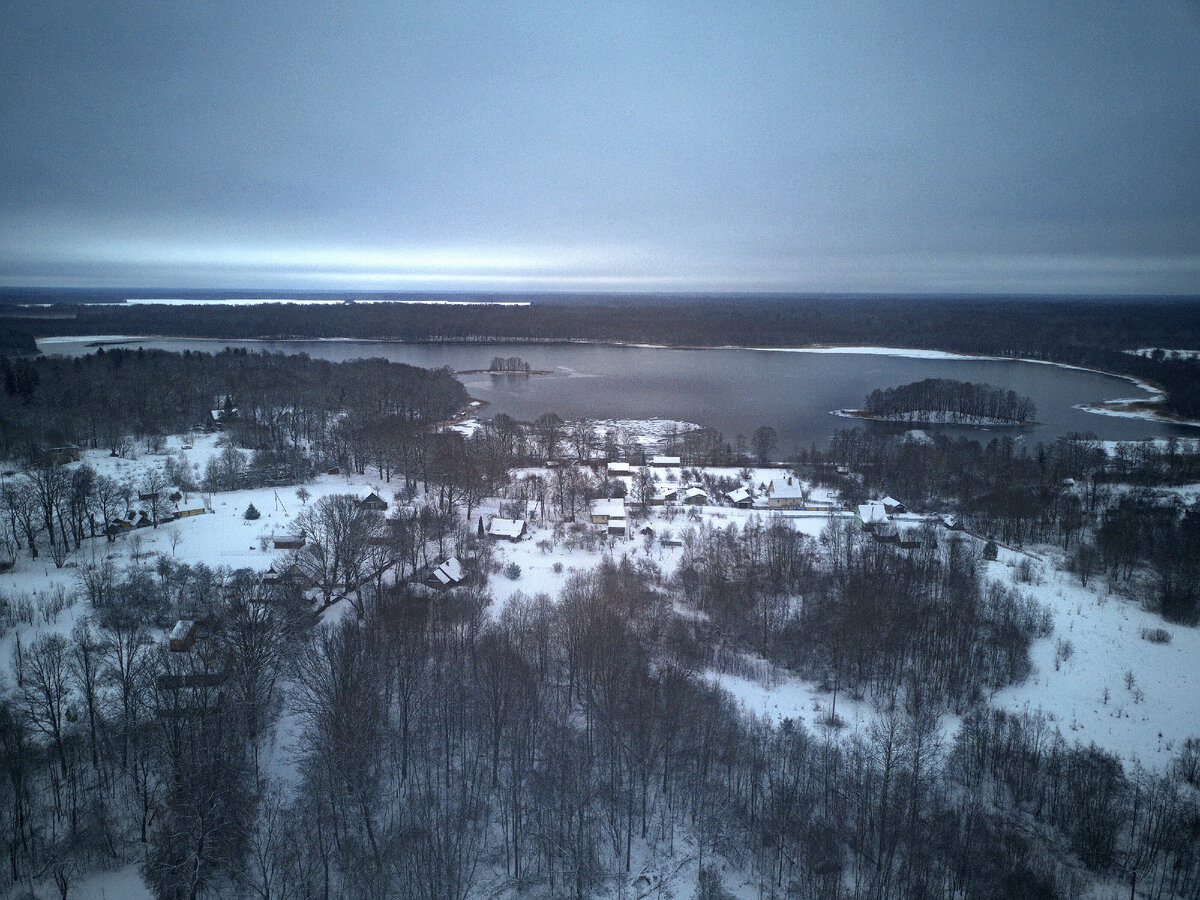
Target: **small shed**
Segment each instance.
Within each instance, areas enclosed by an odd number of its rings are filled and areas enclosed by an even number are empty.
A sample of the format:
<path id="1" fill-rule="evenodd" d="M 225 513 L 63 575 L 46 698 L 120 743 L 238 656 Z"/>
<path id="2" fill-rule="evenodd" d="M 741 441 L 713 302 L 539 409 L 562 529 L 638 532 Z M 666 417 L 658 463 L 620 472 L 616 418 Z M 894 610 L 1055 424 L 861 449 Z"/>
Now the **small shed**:
<path id="1" fill-rule="evenodd" d="M 168 638 L 170 652 L 186 652 L 194 646 L 196 635 L 196 623 L 192 620 L 179 620 L 173 628 Z"/>
<path id="2" fill-rule="evenodd" d="M 280 534 L 276 535 L 272 535 L 270 539 L 275 550 L 296 550 L 302 548 L 305 543 L 305 536 L 302 534 Z"/>
<path id="3" fill-rule="evenodd" d="M 874 540 L 879 543 L 898 544 L 900 539 L 897 529 L 893 526 L 889 524 L 878 524 L 872 529 L 871 533 Z"/>
<path id="4" fill-rule="evenodd" d="M 53 463 L 61 465 L 71 462 L 78 462 L 81 458 L 81 450 L 77 445 L 71 444 L 59 447 L 51 448 L 48 452 L 48 456 Z"/>
<path id="5" fill-rule="evenodd" d="M 623 536 L 627 534 L 628 530 L 627 519 L 623 518 L 610 518 L 607 523 L 607 530 L 609 534 L 619 534 Z"/>
<path id="6" fill-rule="evenodd" d="M 206 510 L 202 504 L 192 503 L 179 506 L 175 509 L 174 514 L 176 518 L 182 518 L 205 514 Z"/>
<path id="7" fill-rule="evenodd" d="M 907 509 L 905 505 L 898 500 L 889 495 L 879 501 L 884 507 L 888 515 L 902 514 L 907 513 Z"/>

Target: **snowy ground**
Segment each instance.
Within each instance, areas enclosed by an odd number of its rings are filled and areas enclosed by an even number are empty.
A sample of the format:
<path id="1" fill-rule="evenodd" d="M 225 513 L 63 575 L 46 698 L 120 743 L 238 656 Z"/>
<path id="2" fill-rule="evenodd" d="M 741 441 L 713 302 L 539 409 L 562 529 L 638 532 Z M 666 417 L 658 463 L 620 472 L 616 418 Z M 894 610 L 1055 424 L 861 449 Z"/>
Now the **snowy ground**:
<path id="1" fill-rule="evenodd" d="M 1200 630 L 1166 625 L 1161 618 L 1110 592 L 1102 576 L 1083 588 L 1074 576 L 1056 571 L 1054 548 L 1037 548 L 1037 583 L 1018 585 L 1054 611 L 1055 634 L 1032 647 L 1033 673 L 1025 683 L 1001 691 L 992 701 L 996 707 L 1016 711 L 1043 710 L 1068 739 L 1093 742 L 1131 763 L 1136 760 L 1153 769 L 1163 768 L 1187 737 L 1200 734 Z M 0 589 L 10 596 L 43 597 L 57 586 L 74 587 L 76 561 L 94 550 L 126 560 L 138 540 L 143 554 L 165 553 L 182 562 L 263 570 L 287 553 L 262 548 L 262 536 L 287 530 L 302 506 L 294 486 L 218 493 L 206 498 L 213 512 L 127 535 L 111 545 L 97 538 L 60 571 L 44 556 L 35 561 L 22 552 L 13 571 L 0 577 Z M 491 613 L 497 617 L 517 593 L 557 595 L 572 573 L 591 570 L 605 555 L 650 559 L 669 575 L 683 554 L 682 547 L 663 547 L 658 538 L 666 528 L 678 535 L 705 522 L 718 526 L 738 524 L 768 511 L 714 506 L 679 508 L 670 520 L 665 508 L 653 508 L 647 518 L 635 521 L 630 537 L 604 539 L 592 551 L 555 542 L 552 522 L 533 521 L 521 542 L 495 542 L 495 561 L 521 567 L 517 579 L 496 571 L 490 575 Z M 728 690 L 746 712 L 777 723 L 789 717 L 816 731 L 832 706 L 832 694 L 814 683 L 774 671 L 763 662 L 751 660 L 735 674 L 707 671 L 704 676 Z M 170 438 L 164 453 L 120 461 L 100 451 L 86 451 L 83 458 L 101 473 L 127 479 L 182 453 L 198 473 L 219 450 L 220 434 Z M 74 897 L 147 897 L 135 866 L 112 872 L 90 874 L 71 890 Z M 373 477 L 325 476 L 306 486 L 312 503 L 326 494 L 377 492 L 390 502 L 395 488 Z M 38 630 L 65 632 L 88 610 L 81 602 L 52 620 L 12 629 L 0 641 L 0 659 L 8 662 L 17 635 L 27 643 Z M 878 713 L 868 701 L 856 701 L 843 691 L 835 704 L 843 736 L 865 729 Z M 282 778 L 293 776 L 289 750 L 293 723 L 284 719 L 263 764 Z M 789 512 L 781 514 L 796 528 L 816 538 L 829 521 L 827 514 Z M 999 560 L 989 564 L 989 576 L 1009 583 L 1023 554 L 1001 549 Z M 779 469 L 753 469 L 748 482 L 761 497 L 763 485 L 782 474 Z M 1141 629 L 1166 627 L 1173 639 L 1166 645 L 1143 640 Z M 501 500 L 491 497 L 475 513 L 486 518 L 499 512 Z M 650 437 L 680 422 L 643 426 L 638 433 Z M 739 468 L 708 469 L 706 474 L 740 479 Z M 262 512 L 262 519 L 247 522 L 242 515 L 251 502 Z M 680 857 L 669 860 L 644 859 L 646 866 L 672 868 Z M 660 480 L 677 482 L 683 473 L 676 469 L 656 473 Z M 945 737 L 951 739 L 958 720 L 948 716 L 943 719 Z M 1183 499 L 1196 499 L 1200 485 L 1177 490 Z M 650 542 L 638 532 L 648 523 L 657 535 Z M 549 475 L 547 469 L 514 472 L 515 480 L 526 474 Z M 637 428 L 639 423 L 613 422 L 600 427 Z M 831 500 L 826 491 L 813 490 L 813 501 Z M 347 612 L 335 606 L 325 614 L 335 618 Z M 916 524 L 920 517 L 904 516 L 904 523 Z M 677 606 L 679 615 L 696 614 Z"/>
<path id="2" fill-rule="evenodd" d="M 1105 578 L 1092 578 L 1085 589 L 1073 575 L 1042 565 L 1041 584 L 1019 585 L 1053 610 L 1055 634 L 1034 644 L 1031 654 L 1034 672 L 1024 683 L 1004 689 L 992 699 L 995 706 L 1013 711 L 1044 711 L 1066 738 L 1095 743 L 1130 763 L 1136 759 L 1148 768 L 1162 769 L 1187 737 L 1200 736 L 1200 629 L 1171 625 L 1129 600 L 1109 592 Z M 989 564 L 991 576 L 1009 581 L 1018 554 L 1002 549 L 998 561 Z M 1169 644 L 1154 644 L 1140 637 L 1142 629 L 1165 628 L 1172 636 Z M 1070 657 L 1058 659 L 1060 642 L 1070 642 Z M 1133 686 L 1126 686 L 1126 672 L 1133 674 Z"/>

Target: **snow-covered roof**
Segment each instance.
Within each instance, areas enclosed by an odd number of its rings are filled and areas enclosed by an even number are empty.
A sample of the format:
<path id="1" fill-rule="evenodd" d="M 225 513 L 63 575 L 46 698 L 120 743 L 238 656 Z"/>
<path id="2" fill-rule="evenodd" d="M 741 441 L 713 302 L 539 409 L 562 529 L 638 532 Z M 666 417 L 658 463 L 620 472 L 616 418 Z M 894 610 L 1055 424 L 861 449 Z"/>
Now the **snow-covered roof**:
<path id="1" fill-rule="evenodd" d="M 887 507 L 901 506 L 902 502 L 894 498 L 889 495 L 878 502 Z"/>
<path id="2" fill-rule="evenodd" d="M 633 474 L 633 467 L 627 462 L 616 461 L 614 462 L 609 462 L 607 466 L 607 470 L 610 475 L 624 476 Z"/>
<path id="3" fill-rule="evenodd" d="M 455 557 L 451 557 L 436 568 L 433 574 L 435 579 L 444 586 L 452 585 L 462 581 L 465 573 L 461 564 Z"/>
<path id="4" fill-rule="evenodd" d="M 518 537 L 523 533 L 525 525 L 524 520 L 512 520 L 496 517 L 491 520 L 488 533 L 493 536 L 513 538 Z"/>
<path id="5" fill-rule="evenodd" d="M 744 487 L 726 493 L 726 496 L 729 501 L 735 503 L 742 502 L 750 499 L 750 492 Z"/>
<path id="6" fill-rule="evenodd" d="M 622 517 L 613 517 L 609 519 L 607 524 L 610 531 L 615 530 L 626 530 L 627 526 L 627 520 Z"/>
<path id="7" fill-rule="evenodd" d="M 695 487 L 689 487 L 685 493 L 685 501 L 699 497 L 703 497 L 707 499 L 707 492 L 701 488 Z"/>
<path id="8" fill-rule="evenodd" d="M 677 456 L 653 456 L 650 463 L 653 466 L 673 467 L 677 467 L 681 465 L 681 458 Z"/>
<path id="9" fill-rule="evenodd" d="M 881 503 L 870 503 L 857 506 L 857 515 L 864 524 L 887 522 L 887 517 L 886 510 Z"/>
<path id="10" fill-rule="evenodd" d="M 173 628 L 168 637 L 172 640 L 182 640 L 188 637 L 195 624 L 193 620 L 179 620 Z"/>
<path id="11" fill-rule="evenodd" d="M 801 483 L 789 483 L 789 479 L 772 479 L 768 490 L 771 496 L 778 499 L 787 498 L 803 498 L 803 487 Z"/>
<path id="12" fill-rule="evenodd" d="M 625 517 L 625 507 L 624 498 L 610 498 L 608 499 L 600 499 L 592 501 L 592 516 Z"/>

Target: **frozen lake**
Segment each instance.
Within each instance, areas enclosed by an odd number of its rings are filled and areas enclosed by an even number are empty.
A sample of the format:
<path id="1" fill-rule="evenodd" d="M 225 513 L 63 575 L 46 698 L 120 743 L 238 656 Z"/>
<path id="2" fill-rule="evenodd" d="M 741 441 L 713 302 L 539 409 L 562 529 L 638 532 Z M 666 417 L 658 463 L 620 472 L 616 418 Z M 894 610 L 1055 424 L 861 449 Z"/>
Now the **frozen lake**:
<path id="1" fill-rule="evenodd" d="M 932 377 L 987 383 L 1032 397 L 1037 406 L 1037 424 L 1019 427 L 924 426 L 930 430 L 987 441 L 998 435 L 1012 435 L 1033 443 L 1087 430 L 1106 440 L 1132 440 L 1162 436 L 1200 437 L 1200 428 L 1099 415 L 1074 408 L 1077 404 L 1151 395 L 1124 378 L 1029 361 L 982 359 L 903 351 L 823 350 L 814 352 L 741 349 L 684 349 L 576 343 L 400 343 L 345 340 L 227 341 L 200 339 L 116 339 L 120 346 L 216 352 L 225 347 L 298 353 L 331 360 L 377 357 L 424 367 L 448 367 L 455 371 L 486 369 L 494 356 L 520 356 L 534 369 L 554 373 L 540 376 L 460 375 L 471 395 L 490 404 L 485 414 L 503 413 L 528 421 L 550 410 L 565 418 L 627 419 L 660 418 L 693 422 L 720 430 L 730 442 L 764 424 L 777 429 L 781 454 L 814 442 L 822 446 L 835 431 L 865 423 L 831 415 L 831 410 L 860 407 L 869 391 Z M 75 355 L 95 351 L 96 337 L 41 339 L 42 352 Z M 910 427 L 866 422 L 869 428 L 905 430 Z"/>

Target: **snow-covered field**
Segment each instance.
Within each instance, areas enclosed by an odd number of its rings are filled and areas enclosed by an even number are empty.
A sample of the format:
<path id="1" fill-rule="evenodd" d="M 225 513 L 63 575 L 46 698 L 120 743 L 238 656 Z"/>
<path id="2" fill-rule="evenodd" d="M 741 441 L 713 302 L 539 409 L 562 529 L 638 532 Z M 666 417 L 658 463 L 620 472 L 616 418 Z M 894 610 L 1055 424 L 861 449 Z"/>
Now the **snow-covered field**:
<path id="1" fill-rule="evenodd" d="M 1162 769 L 1187 738 L 1200 735 L 1200 629 L 1169 624 L 1130 600 L 1110 592 L 1103 576 L 1091 579 L 1084 588 L 1075 576 L 1041 565 L 1041 584 L 1019 585 L 1053 610 L 1055 627 L 1053 636 L 1035 643 L 1031 653 L 1034 672 L 1024 683 L 1001 690 L 992 700 L 995 706 L 1013 711 L 1043 711 L 1068 739 L 1097 744 L 1131 764 L 1135 759 L 1148 768 Z M 989 564 L 989 575 L 1008 581 L 1019 554 L 1001 549 L 998 561 Z M 1171 636 L 1170 644 L 1156 644 L 1141 638 L 1142 630 L 1164 627 Z M 1060 651 L 1068 641 L 1071 649 L 1064 660 Z"/>

